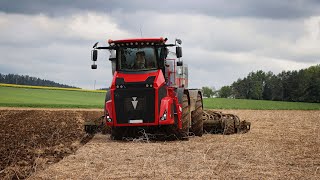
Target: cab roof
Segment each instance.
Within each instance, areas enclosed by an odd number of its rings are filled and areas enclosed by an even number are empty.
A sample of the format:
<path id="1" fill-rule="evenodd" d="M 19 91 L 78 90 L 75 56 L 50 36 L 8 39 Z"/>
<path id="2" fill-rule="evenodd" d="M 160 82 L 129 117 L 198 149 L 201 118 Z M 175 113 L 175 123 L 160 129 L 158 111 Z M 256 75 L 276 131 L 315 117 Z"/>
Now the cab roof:
<path id="1" fill-rule="evenodd" d="M 109 39 L 108 42 L 109 44 L 113 44 L 130 43 L 148 43 L 163 44 L 165 43 L 167 39 L 162 37 L 158 38 L 137 38 L 127 39 L 117 40 L 113 40 Z"/>

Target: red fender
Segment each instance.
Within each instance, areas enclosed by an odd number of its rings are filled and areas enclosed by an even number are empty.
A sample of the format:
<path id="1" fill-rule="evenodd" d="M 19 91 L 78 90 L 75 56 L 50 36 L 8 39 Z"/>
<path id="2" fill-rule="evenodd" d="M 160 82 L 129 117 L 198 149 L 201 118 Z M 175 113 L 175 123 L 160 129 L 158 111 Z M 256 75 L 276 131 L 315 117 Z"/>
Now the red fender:
<path id="1" fill-rule="evenodd" d="M 174 116 L 171 115 L 173 114 L 171 106 L 173 105 L 173 99 L 170 97 L 164 97 L 161 101 L 159 117 L 159 125 L 169 125 L 174 124 Z M 165 120 L 161 120 L 161 116 L 162 118 L 166 110 L 167 113 L 166 118 Z"/>
<path id="2" fill-rule="evenodd" d="M 106 107 L 105 105 L 106 109 L 106 116 L 108 115 L 110 119 L 111 118 L 112 121 L 110 123 L 107 118 L 107 117 L 105 117 L 106 123 L 108 126 L 114 126 L 114 118 L 115 116 L 113 114 L 113 109 L 112 100 L 110 100 L 106 102 Z"/>

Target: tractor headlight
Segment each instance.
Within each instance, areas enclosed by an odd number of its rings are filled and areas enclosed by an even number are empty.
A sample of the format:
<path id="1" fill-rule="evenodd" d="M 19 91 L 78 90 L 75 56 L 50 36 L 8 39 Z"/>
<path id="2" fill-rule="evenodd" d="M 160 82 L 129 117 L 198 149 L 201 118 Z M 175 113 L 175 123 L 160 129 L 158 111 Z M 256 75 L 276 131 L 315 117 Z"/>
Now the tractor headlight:
<path id="1" fill-rule="evenodd" d="M 109 115 L 108 111 L 104 112 L 106 113 L 105 116 L 105 120 L 108 122 L 112 122 L 112 119 Z"/>
<path id="2" fill-rule="evenodd" d="M 147 84 L 145 85 L 148 89 L 148 87 L 152 88 L 154 86 L 151 84 Z"/>
<path id="3" fill-rule="evenodd" d="M 160 119 L 161 120 L 166 120 L 167 118 L 167 111 L 165 109 L 164 113 Z"/>
<path id="4" fill-rule="evenodd" d="M 106 119 L 108 122 L 112 122 L 112 120 L 108 114 L 106 117 Z"/>
<path id="5" fill-rule="evenodd" d="M 123 86 L 122 84 L 120 85 L 116 85 L 116 88 L 118 89 L 121 88 L 119 89 L 126 88 L 124 84 Z"/>

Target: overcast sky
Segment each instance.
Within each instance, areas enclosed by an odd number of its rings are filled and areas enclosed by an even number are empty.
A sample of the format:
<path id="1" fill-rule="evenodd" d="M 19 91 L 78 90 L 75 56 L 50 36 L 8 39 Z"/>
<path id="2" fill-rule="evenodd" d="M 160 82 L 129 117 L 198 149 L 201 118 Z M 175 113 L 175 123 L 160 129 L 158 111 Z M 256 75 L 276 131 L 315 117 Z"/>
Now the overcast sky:
<path id="1" fill-rule="evenodd" d="M 249 72 L 258 70 L 271 71 L 277 74 L 283 70 L 297 70 L 320 63 L 320 0 L 314 0 L 268 0 L 264 1 L 248 0 L 227 1 L 223 0 L 210 0 L 198 1 L 182 0 L 178 1 L 168 0 L 157 1 L 145 0 L 119 1 L 95 0 L 54 0 L 50 1 L 36 0 L 0 0 L 0 73 L 14 73 L 34 76 L 88 89 L 93 89 L 94 80 L 97 82 L 96 88 L 107 87 L 111 82 L 111 65 L 109 61 L 107 52 L 99 53 L 98 70 L 91 70 L 90 51 L 95 42 L 106 43 L 107 39 L 115 39 L 141 37 L 140 28 L 144 37 L 167 37 L 171 43 L 176 38 L 182 39 L 183 44 L 183 61 L 189 65 L 189 86 L 196 88 L 207 86 L 219 88 L 224 85 L 228 85 L 240 78 L 245 77 Z"/>

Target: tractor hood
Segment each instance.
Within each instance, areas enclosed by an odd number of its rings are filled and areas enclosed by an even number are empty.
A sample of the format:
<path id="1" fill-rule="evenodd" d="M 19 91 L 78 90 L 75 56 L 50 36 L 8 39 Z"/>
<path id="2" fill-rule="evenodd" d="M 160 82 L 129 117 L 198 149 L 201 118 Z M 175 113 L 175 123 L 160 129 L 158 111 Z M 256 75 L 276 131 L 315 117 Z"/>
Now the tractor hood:
<path id="1" fill-rule="evenodd" d="M 157 89 L 165 83 L 165 79 L 161 70 L 152 70 L 154 71 L 134 72 L 120 72 L 116 71 L 113 77 L 113 79 L 111 89 L 125 88 L 129 88 L 131 87 L 133 88 L 148 87 L 152 88 L 153 87 Z"/>

